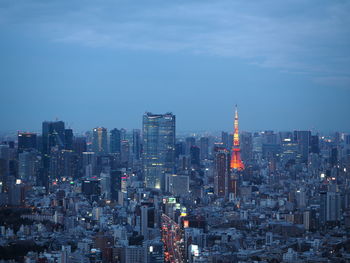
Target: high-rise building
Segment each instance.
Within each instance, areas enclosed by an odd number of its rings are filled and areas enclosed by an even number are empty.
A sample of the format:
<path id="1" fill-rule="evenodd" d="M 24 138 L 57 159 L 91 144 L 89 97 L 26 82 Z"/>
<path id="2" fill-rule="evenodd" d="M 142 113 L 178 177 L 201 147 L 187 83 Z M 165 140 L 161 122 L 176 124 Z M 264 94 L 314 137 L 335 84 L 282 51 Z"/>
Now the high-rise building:
<path id="1" fill-rule="evenodd" d="M 85 174 L 85 176 L 89 178 L 90 177 L 93 175 L 95 175 L 96 170 L 97 162 L 96 154 L 93 152 L 83 152 L 82 155 L 82 159 L 83 174 Z"/>
<path id="2" fill-rule="evenodd" d="M 42 150 L 43 154 L 49 154 L 51 150 L 52 147 L 57 146 L 60 148 L 64 148 L 65 146 L 65 125 L 63 121 L 56 121 L 52 122 L 46 121 L 42 123 Z"/>
<path id="3" fill-rule="evenodd" d="M 113 153 L 120 153 L 121 151 L 121 131 L 115 128 L 110 131 L 110 152 Z"/>
<path id="4" fill-rule="evenodd" d="M 122 163 L 127 163 L 129 162 L 130 152 L 130 145 L 128 140 L 122 140 L 121 143 L 121 159 Z"/>
<path id="5" fill-rule="evenodd" d="M 181 175 L 171 174 L 167 174 L 166 177 L 166 191 L 171 193 L 176 196 L 184 196 L 189 194 L 189 176 L 187 175 Z"/>
<path id="6" fill-rule="evenodd" d="M 309 131 L 294 131 L 294 141 L 297 142 L 300 156 L 302 161 L 305 162 L 309 161 L 308 160 L 308 156 L 309 152 L 310 142 L 311 132 Z"/>
<path id="7" fill-rule="evenodd" d="M 271 130 L 267 130 L 262 133 L 263 144 L 272 145 L 276 145 L 278 140 L 277 134 L 273 131 Z"/>
<path id="8" fill-rule="evenodd" d="M 146 251 L 147 256 L 145 262 L 146 263 L 164 263 L 164 247 L 163 243 L 159 240 L 150 240 L 145 244 L 147 253 Z"/>
<path id="9" fill-rule="evenodd" d="M 222 130 L 221 137 L 221 141 L 223 145 L 223 148 L 224 146 L 227 150 L 229 147 L 229 134 L 227 132 L 223 132 Z"/>
<path id="10" fill-rule="evenodd" d="M 122 247 L 121 258 L 121 263 L 138 262 L 144 262 L 145 260 L 145 248 L 142 246 L 124 246 L 126 247 Z"/>
<path id="11" fill-rule="evenodd" d="M 102 127 L 98 127 L 93 129 L 93 145 L 92 143 L 93 150 L 95 153 L 104 154 L 108 152 L 107 139 L 107 129 Z"/>
<path id="12" fill-rule="evenodd" d="M 33 151 L 34 152 L 25 152 L 19 153 L 18 160 L 18 170 L 19 178 L 25 181 L 34 182 L 35 182 L 36 177 L 35 179 L 36 174 L 39 169 L 39 161 L 37 157 L 37 153 Z"/>
<path id="13" fill-rule="evenodd" d="M 144 205 L 140 207 L 141 211 L 141 233 L 146 241 L 148 238 L 148 206 Z"/>
<path id="14" fill-rule="evenodd" d="M 330 163 L 331 167 L 335 167 L 338 163 L 338 150 L 335 146 L 333 149 L 332 147 L 330 154 L 331 152 L 330 157 Z"/>
<path id="15" fill-rule="evenodd" d="M 37 137 L 36 133 L 22 132 L 18 132 L 18 150 L 19 152 L 23 152 L 25 150 L 32 149 L 36 149 L 37 147 Z"/>
<path id="16" fill-rule="evenodd" d="M 230 167 L 232 169 L 240 171 L 244 169 L 244 165 L 241 159 L 240 152 L 240 142 L 239 138 L 238 119 L 238 115 L 237 106 L 236 104 L 234 123 L 234 134 L 232 151 Z"/>
<path id="17" fill-rule="evenodd" d="M 310 142 L 310 153 L 314 153 L 319 154 L 320 152 L 319 143 L 319 139 L 318 135 L 313 135 L 312 137 L 311 135 Z"/>
<path id="18" fill-rule="evenodd" d="M 88 151 L 87 150 L 86 139 L 85 137 L 75 137 L 73 143 L 73 148 L 74 152 L 80 155 L 84 152 Z"/>
<path id="19" fill-rule="evenodd" d="M 348 160 L 347 162 L 350 167 L 350 134 L 344 134 L 343 145 L 343 151 L 344 157 Z M 349 167 L 348 170 L 350 170 Z"/>
<path id="20" fill-rule="evenodd" d="M 190 155 L 190 151 L 191 147 L 196 145 L 196 139 L 193 137 L 187 137 L 186 140 L 186 144 L 185 153 L 186 155 Z"/>
<path id="21" fill-rule="evenodd" d="M 172 113 L 160 114 L 153 114 L 148 112 L 144 114 L 143 119 L 143 164 L 145 181 L 146 187 L 164 189 L 164 177 L 165 173 L 174 173 L 175 157 L 175 117 Z"/>
<path id="22" fill-rule="evenodd" d="M 181 141 L 179 143 L 178 141 L 175 145 L 175 158 L 179 158 L 180 156 L 185 154 L 185 143 Z"/>
<path id="23" fill-rule="evenodd" d="M 77 154 L 76 154 L 71 150 L 62 150 L 60 154 L 60 163 L 62 174 L 62 176 L 68 177 L 77 178 L 79 174 L 79 158 Z"/>
<path id="24" fill-rule="evenodd" d="M 215 194 L 219 197 L 226 197 L 228 193 L 228 187 L 230 171 L 230 155 L 229 151 L 224 148 L 216 148 L 215 151 L 215 160 L 214 181 L 214 188 Z"/>
<path id="25" fill-rule="evenodd" d="M 243 132 L 240 137 L 241 149 L 242 160 L 245 162 L 249 162 L 253 157 L 253 149 L 252 134 L 248 132 Z"/>
<path id="26" fill-rule="evenodd" d="M 57 158 L 52 162 L 56 162 L 52 164 L 51 155 L 53 149 L 54 154 L 60 150 L 65 148 L 65 125 L 63 121 L 52 121 L 54 122 L 46 121 L 42 122 L 42 145 L 41 149 L 42 153 L 42 169 L 40 177 L 41 184 L 48 188 L 49 181 L 49 177 L 54 169 L 51 168 L 56 167 L 55 163 L 57 163 Z"/>
<path id="27" fill-rule="evenodd" d="M 127 138 L 127 133 L 126 129 L 122 128 L 120 130 L 121 140 L 126 140 Z"/>
<path id="28" fill-rule="evenodd" d="M 88 180 L 83 180 L 82 183 L 82 193 L 85 195 L 90 197 L 92 195 L 98 196 L 99 195 L 101 191 L 100 190 L 100 181 L 96 179 L 90 179 Z"/>
<path id="29" fill-rule="evenodd" d="M 122 174 L 123 176 L 122 171 L 116 170 L 112 170 L 110 174 L 111 182 L 110 189 L 111 187 L 111 198 L 116 201 L 118 201 L 118 194 L 121 190 Z"/>
<path id="30" fill-rule="evenodd" d="M 143 203 L 140 208 L 141 212 L 141 235 L 145 236 L 144 237 L 144 240 L 148 240 L 149 238 L 149 230 L 155 228 L 156 224 L 156 217 L 155 219 L 156 214 L 155 207 L 150 203 Z"/>
<path id="31" fill-rule="evenodd" d="M 73 130 L 71 129 L 65 129 L 65 149 L 68 150 L 73 150 Z"/>
<path id="32" fill-rule="evenodd" d="M 339 192 L 329 191 L 327 192 L 321 192 L 320 195 L 320 223 L 323 224 L 327 222 L 335 222 L 340 220 L 341 214 L 341 197 Z"/>
<path id="33" fill-rule="evenodd" d="M 204 160 L 209 158 L 209 138 L 207 137 L 201 137 L 200 140 L 200 154 L 201 160 Z"/>
<path id="34" fill-rule="evenodd" d="M 191 167 L 194 169 L 199 169 L 200 165 L 200 148 L 196 146 L 191 146 L 190 151 L 190 159 Z"/>
<path id="35" fill-rule="evenodd" d="M 132 145 L 132 149 L 133 157 L 137 160 L 141 159 L 140 158 L 141 152 L 141 131 L 138 129 L 134 129 L 133 132 Z"/>

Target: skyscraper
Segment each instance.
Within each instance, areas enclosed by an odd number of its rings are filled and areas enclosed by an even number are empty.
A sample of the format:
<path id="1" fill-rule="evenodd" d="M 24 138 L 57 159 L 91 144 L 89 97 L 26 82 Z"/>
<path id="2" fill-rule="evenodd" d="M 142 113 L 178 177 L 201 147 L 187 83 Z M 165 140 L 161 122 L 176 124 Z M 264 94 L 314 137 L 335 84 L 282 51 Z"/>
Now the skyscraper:
<path id="1" fill-rule="evenodd" d="M 115 128 L 110 131 L 110 152 L 113 153 L 120 153 L 121 151 L 121 131 Z"/>
<path id="2" fill-rule="evenodd" d="M 249 162 L 253 157 L 253 147 L 252 138 L 252 134 L 248 132 L 243 132 L 241 135 L 241 140 L 240 138 L 241 146 L 241 155 L 242 159 L 244 162 L 245 163 Z"/>
<path id="3" fill-rule="evenodd" d="M 86 138 L 84 137 L 75 137 L 73 141 L 73 148 L 74 152 L 79 154 L 81 155 L 82 153 L 87 151 Z"/>
<path id="4" fill-rule="evenodd" d="M 21 152 L 24 150 L 33 149 L 37 148 L 37 138 L 36 133 L 20 132 L 18 132 L 18 151 Z"/>
<path id="5" fill-rule="evenodd" d="M 132 152 L 135 159 L 138 160 L 140 159 L 141 149 L 141 134 L 140 130 L 136 129 L 133 130 L 132 148 Z"/>
<path id="6" fill-rule="evenodd" d="M 223 147 L 227 148 L 228 150 L 229 146 L 229 134 L 226 132 L 222 131 L 221 136 L 221 141 L 223 145 Z"/>
<path id="7" fill-rule="evenodd" d="M 52 167 L 56 167 L 55 165 L 57 158 L 52 158 L 55 160 L 51 160 L 51 153 L 52 149 L 55 149 L 53 155 L 57 155 L 57 152 L 65 147 L 65 125 L 63 121 L 52 121 L 54 122 L 47 121 L 42 122 L 42 149 L 41 147 L 42 153 L 42 174 L 40 177 L 40 183 L 44 186 L 48 187 L 49 183 L 49 175 L 52 176 L 51 171 L 56 169 L 51 169 Z"/>
<path id="8" fill-rule="evenodd" d="M 191 146 L 190 151 L 190 159 L 191 167 L 195 169 L 199 169 L 200 165 L 200 149 L 199 147 L 194 145 L 195 146 Z"/>
<path id="9" fill-rule="evenodd" d="M 71 129 L 65 129 L 65 149 L 68 150 L 72 150 L 73 148 L 73 130 Z"/>
<path id="10" fill-rule="evenodd" d="M 93 142 L 92 144 L 93 150 L 95 153 L 104 154 L 108 152 L 107 139 L 107 129 L 102 127 L 98 127 L 93 129 Z"/>
<path id="11" fill-rule="evenodd" d="M 207 137 L 201 137 L 200 140 L 200 154 L 201 160 L 204 160 L 209 158 L 209 138 Z"/>
<path id="12" fill-rule="evenodd" d="M 341 193 L 328 191 L 329 192 L 321 192 L 320 195 L 320 223 L 323 224 L 327 222 L 338 221 L 340 220 L 341 214 L 341 199 L 340 194 Z"/>
<path id="13" fill-rule="evenodd" d="M 230 155 L 229 151 L 224 148 L 219 148 L 215 149 L 215 159 L 214 184 L 214 188 L 215 194 L 219 197 L 226 197 L 228 193 L 228 183 L 230 172 Z"/>
<path id="14" fill-rule="evenodd" d="M 56 121 L 52 122 L 44 121 L 42 125 L 42 142 L 43 146 L 42 148 L 43 154 L 49 154 L 52 147 L 57 146 L 60 148 L 64 148 L 65 146 L 65 125 L 63 121 Z"/>
<path id="15" fill-rule="evenodd" d="M 312 137 L 311 135 L 310 142 L 310 153 L 314 153 L 318 154 L 320 153 L 319 142 L 319 136 L 317 135 L 313 135 Z"/>
<path id="16" fill-rule="evenodd" d="M 130 154 L 130 145 L 128 140 L 122 140 L 121 143 L 121 159 L 122 163 L 127 163 L 129 162 Z"/>
<path id="17" fill-rule="evenodd" d="M 307 162 L 308 160 L 308 156 L 309 152 L 310 142 L 311 132 L 309 131 L 294 131 L 294 141 L 297 142 L 299 151 L 299 153 L 301 157 L 302 162 Z"/>
<path id="18" fill-rule="evenodd" d="M 19 153 L 18 162 L 18 170 L 19 178 L 26 181 L 35 182 L 35 177 L 37 172 L 39 168 L 39 161 L 37 157 L 37 153 L 35 152 L 21 152 L 23 153 Z"/>
<path id="19" fill-rule="evenodd" d="M 148 112 L 143 115 L 143 164 L 145 181 L 146 187 L 164 189 L 164 173 L 174 173 L 175 145 L 175 117 L 172 113 L 160 114 L 153 114 Z"/>
<path id="20" fill-rule="evenodd" d="M 186 144 L 185 153 L 186 155 L 190 155 L 190 151 L 191 147 L 196 145 L 196 141 L 195 137 L 187 137 L 186 140 Z"/>

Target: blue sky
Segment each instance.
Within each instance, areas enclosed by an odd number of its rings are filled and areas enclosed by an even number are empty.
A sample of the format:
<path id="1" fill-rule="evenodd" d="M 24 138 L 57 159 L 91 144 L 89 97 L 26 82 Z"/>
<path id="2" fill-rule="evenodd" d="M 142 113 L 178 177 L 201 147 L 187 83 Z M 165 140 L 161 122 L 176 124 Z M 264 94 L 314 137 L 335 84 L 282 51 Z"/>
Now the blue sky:
<path id="1" fill-rule="evenodd" d="M 1 102 L 0 107 L 1 130 L 40 130 L 42 121 L 58 118 L 65 121 L 75 130 L 86 130 L 97 126 L 135 128 L 140 128 L 142 115 L 146 111 L 161 113 L 170 111 L 177 115 L 177 129 L 182 130 L 228 130 L 232 128 L 234 104 L 239 104 L 240 124 L 242 130 L 274 129 L 279 130 L 305 129 L 350 131 L 350 1 L 301 1 L 297 0 L 271 1 L 238 1 L 226 0 L 216 1 L 196 0 L 172 1 L 168 0 L 156 1 L 42 1 L 26 0 L 18 1 L 2 0 L 0 4 L 0 79 Z"/>

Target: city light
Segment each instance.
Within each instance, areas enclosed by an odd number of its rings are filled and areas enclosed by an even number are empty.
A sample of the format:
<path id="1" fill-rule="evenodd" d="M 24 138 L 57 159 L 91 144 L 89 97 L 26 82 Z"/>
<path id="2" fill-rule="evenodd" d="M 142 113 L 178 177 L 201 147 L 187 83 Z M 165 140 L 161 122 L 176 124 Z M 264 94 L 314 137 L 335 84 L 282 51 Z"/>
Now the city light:
<path id="1" fill-rule="evenodd" d="M 0 132 L 0 262 L 121 263 L 294 262 L 348 262 L 350 258 L 350 124 L 348 116 L 350 112 L 350 1 L 344 1 L 158 1 L 74 1 L 73 5 L 67 1 L 7 1 L 0 4 L 1 127 Z"/>

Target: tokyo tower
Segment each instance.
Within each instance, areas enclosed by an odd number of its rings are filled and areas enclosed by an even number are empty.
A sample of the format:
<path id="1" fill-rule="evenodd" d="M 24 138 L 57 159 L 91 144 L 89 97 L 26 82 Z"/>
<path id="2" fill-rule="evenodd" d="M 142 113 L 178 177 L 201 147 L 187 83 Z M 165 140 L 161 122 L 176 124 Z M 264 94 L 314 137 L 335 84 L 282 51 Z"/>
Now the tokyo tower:
<path id="1" fill-rule="evenodd" d="M 241 171 L 244 169 L 244 165 L 241 159 L 240 152 L 239 130 L 238 127 L 238 117 L 237 104 L 235 109 L 234 128 L 234 133 L 232 151 L 232 155 L 230 164 L 230 168 L 233 169 L 240 171 Z"/>

